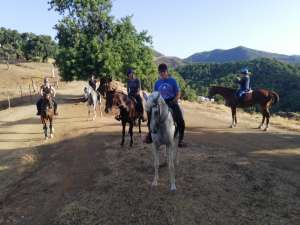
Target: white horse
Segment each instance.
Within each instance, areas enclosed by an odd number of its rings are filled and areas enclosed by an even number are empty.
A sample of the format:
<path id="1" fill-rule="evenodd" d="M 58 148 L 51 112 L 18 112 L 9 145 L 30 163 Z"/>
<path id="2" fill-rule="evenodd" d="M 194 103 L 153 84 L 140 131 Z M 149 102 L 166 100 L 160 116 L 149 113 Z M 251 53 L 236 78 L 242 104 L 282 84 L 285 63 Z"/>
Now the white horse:
<path id="1" fill-rule="evenodd" d="M 166 145 L 166 147 L 168 158 L 168 164 L 170 176 L 171 191 L 176 191 L 175 178 L 175 167 L 174 163 L 176 159 L 177 149 L 175 142 L 175 127 L 172 115 L 167 104 L 166 104 L 164 100 L 161 96 L 159 92 L 153 92 L 148 98 L 146 105 L 146 111 L 151 114 L 150 127 L 153 142 L 152 146 L 153 148 L 154 162 L 155 174 L 154 179 L 151 186 L 158 186 L 158 179 L 159 157 L 159 147 L 162 145 Z"/>
<path id="2" fill-rule="evenodd" d="M 97 115 L 96 108 L 98 104 L 99 106 L 100 116 L 102 117 L 101 101 L 102 101 L 101 95 L 99 95 L 99 99 L 98 100 L 98 95 L 96 91 L 94 91 L 92 87 L 88 86 L 84 88 L 84 97 L 87 102 L 88 110 L 88 120 L 89 120 L 91 112 L 91 111 L 93 112 L 93 116 L 92 120 L 95 120 Z"/>

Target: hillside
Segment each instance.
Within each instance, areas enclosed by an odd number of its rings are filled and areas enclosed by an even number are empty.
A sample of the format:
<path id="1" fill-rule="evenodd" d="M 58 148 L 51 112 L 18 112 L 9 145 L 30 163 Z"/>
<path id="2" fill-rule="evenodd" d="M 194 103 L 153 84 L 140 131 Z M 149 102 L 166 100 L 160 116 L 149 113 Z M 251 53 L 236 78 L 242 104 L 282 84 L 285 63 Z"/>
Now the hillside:
<path id="1" fill-rule="evenodd" d="M 177 57 L 165 56 L 160 56 L 155 58 L 155 62 L 157 65 L 161 63 L 164 63 L 168 65 L 169 67 L 176 68 L 180 66 L 186 65 L 186 63 L 181 59 Z"/>
<path id="2" fill-rule="evenodd" d="M 300 112 L 300 71 L 299 67 L 269 59 L 263 58 L 265 59 L 257 59 L 249 61 L 219 64 L 192 64 L 177 68 L 177 70 L 189 85 L 196 90 L 198 95 L 207 95 L 208 88 L 212 85 L 218 85 L 236 88 L 238 87 L 235 82 L 238 71 L 243 67 L 247 66 L 253 74 L 251 77 L 253 89 L 260 88 L 264 88 L 274 90 L 280 95 L 281 99 L 278 105 L 273 108 L 274 111 L 289 111 Z"/>
<path id="3" fill-rule="evenodd" d="M 244 61 L 256 59 L 261 58 L 266 58 L 275 59 L 279 61 L 294 64 L 299 64 L 300 62 L 300 56 L 298 55 L 289 56 L 287 55 L 273 53 L 252 49 L 241 46 L 238 47 L 226 50 L 217 49 L 215 50 L 197 53 L 192 55 L 184 60 L 185 62 L 190 63 L 220 63 L 231 62 Z"/>

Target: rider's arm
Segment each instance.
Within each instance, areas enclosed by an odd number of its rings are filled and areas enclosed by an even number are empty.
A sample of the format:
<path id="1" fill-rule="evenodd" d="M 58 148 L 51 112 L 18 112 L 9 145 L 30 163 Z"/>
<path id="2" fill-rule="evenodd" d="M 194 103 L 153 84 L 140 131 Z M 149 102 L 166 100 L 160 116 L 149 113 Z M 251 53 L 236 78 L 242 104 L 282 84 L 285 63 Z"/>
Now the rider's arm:
<path id="1" fill-rule="evenodd" d="M 181 93 L 182 92 L 178 91 L 174 99 L 175 102 L 179 102 L 177 101 L 179 100 L 181 96 Z"/>
<path id="2" fill-rule="evenodd" d="M 176 80 L 174 78 L 174 82 L 173 87 L 176 94 L 176 95 L 173 101 L 176 102 L 178 102 L 179 98 L 180 100 L 181 94 L 180 89 L 178 84 Z"/>

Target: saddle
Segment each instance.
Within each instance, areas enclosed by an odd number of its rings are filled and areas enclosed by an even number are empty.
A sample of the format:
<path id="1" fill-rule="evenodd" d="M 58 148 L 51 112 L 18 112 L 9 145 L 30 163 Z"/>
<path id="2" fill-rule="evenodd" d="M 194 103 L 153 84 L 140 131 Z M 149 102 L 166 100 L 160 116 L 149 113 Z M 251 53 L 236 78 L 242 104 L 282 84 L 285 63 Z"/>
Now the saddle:
<path id="1" fill-rule="evenodd" d="M 241 97 L 237 96 L 237 101 L 238 105 L 243 105 L 245 102 L 246 101 L 250 98 L 252 97 L 253 90 L 251 88 L 250 90 L 244 91 L 243 90 L 241 94 L 240 92 L 240 96 Z"/>

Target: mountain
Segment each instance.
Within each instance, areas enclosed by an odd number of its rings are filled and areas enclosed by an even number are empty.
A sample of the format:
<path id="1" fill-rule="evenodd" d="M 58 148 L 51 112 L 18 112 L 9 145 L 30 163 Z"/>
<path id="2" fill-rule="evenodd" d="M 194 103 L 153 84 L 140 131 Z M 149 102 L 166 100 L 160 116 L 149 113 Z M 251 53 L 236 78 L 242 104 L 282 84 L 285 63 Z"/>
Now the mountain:
<path id="1" fill-rule="evenodd" d="M 279 61 L 294 64 L 300 64 L 300 55 L 292 55 L 292 56 L 281 54 L 273 53 L 247 48 L 242 46 L 238 46 L 238 47 L 226 50 L 216 49 L 211 51 L 207 51 L 194 54 L 183 60 L 187 63 L 220 63 L 231 62 L 244 61 L 256 59 L 261 58 L 266 58 L 275 59 Z"/>
<path id="2" fill-rule="evenodd" d="M 158 64 L 163 63 L 167 64 L 169 67 L 176 68 L 180 66 L 183 66 L 187 64 L 181 59 L 177 57 L 165 56 L 159 56 L 161 57 L 157 57 L 155 58 L 155 62 L 158 66 Z"/>
<path id="3" fill-rule="evenodd" d="M 153 49 L 152 49 L 154 57 L 160 57 L 165 56 L 163 54 Z"/>
<path id="4" fill-rule="evenodd" d="M 164 63 L 168 65 L 169 67 L 176 68 L 179 66 L 183 66 L 187 64 L 181 58 L 172 56 L 166 56 L 159 52 L 153 49 L 153 52 L 155 63 L 158 65 L 162 63 Z"/>
<path id="5" fill-rule="evenodd" d="M 263 88 L 276 91 L 280 96 L 280 102 L 272 108 L 275 111 L 296 112 L 300 112 L 300 67 L 291 64 L 280 62 L 277 60 L 265 58 L 255 59 L 250 61 L 232 62 L 222 64 L 220 63 L 196 63 L 177 68 L 176 70 L 183 78 L 190 87 L 196 91 L 198 95 L 207 96 L 209 87 L 213 85 L 236 88 L 239 88 L 236 83 L 237 73 L 243 67 L 247 66 L 252 73 L 251 78 L 251 87 L 254 89 Z"/>

